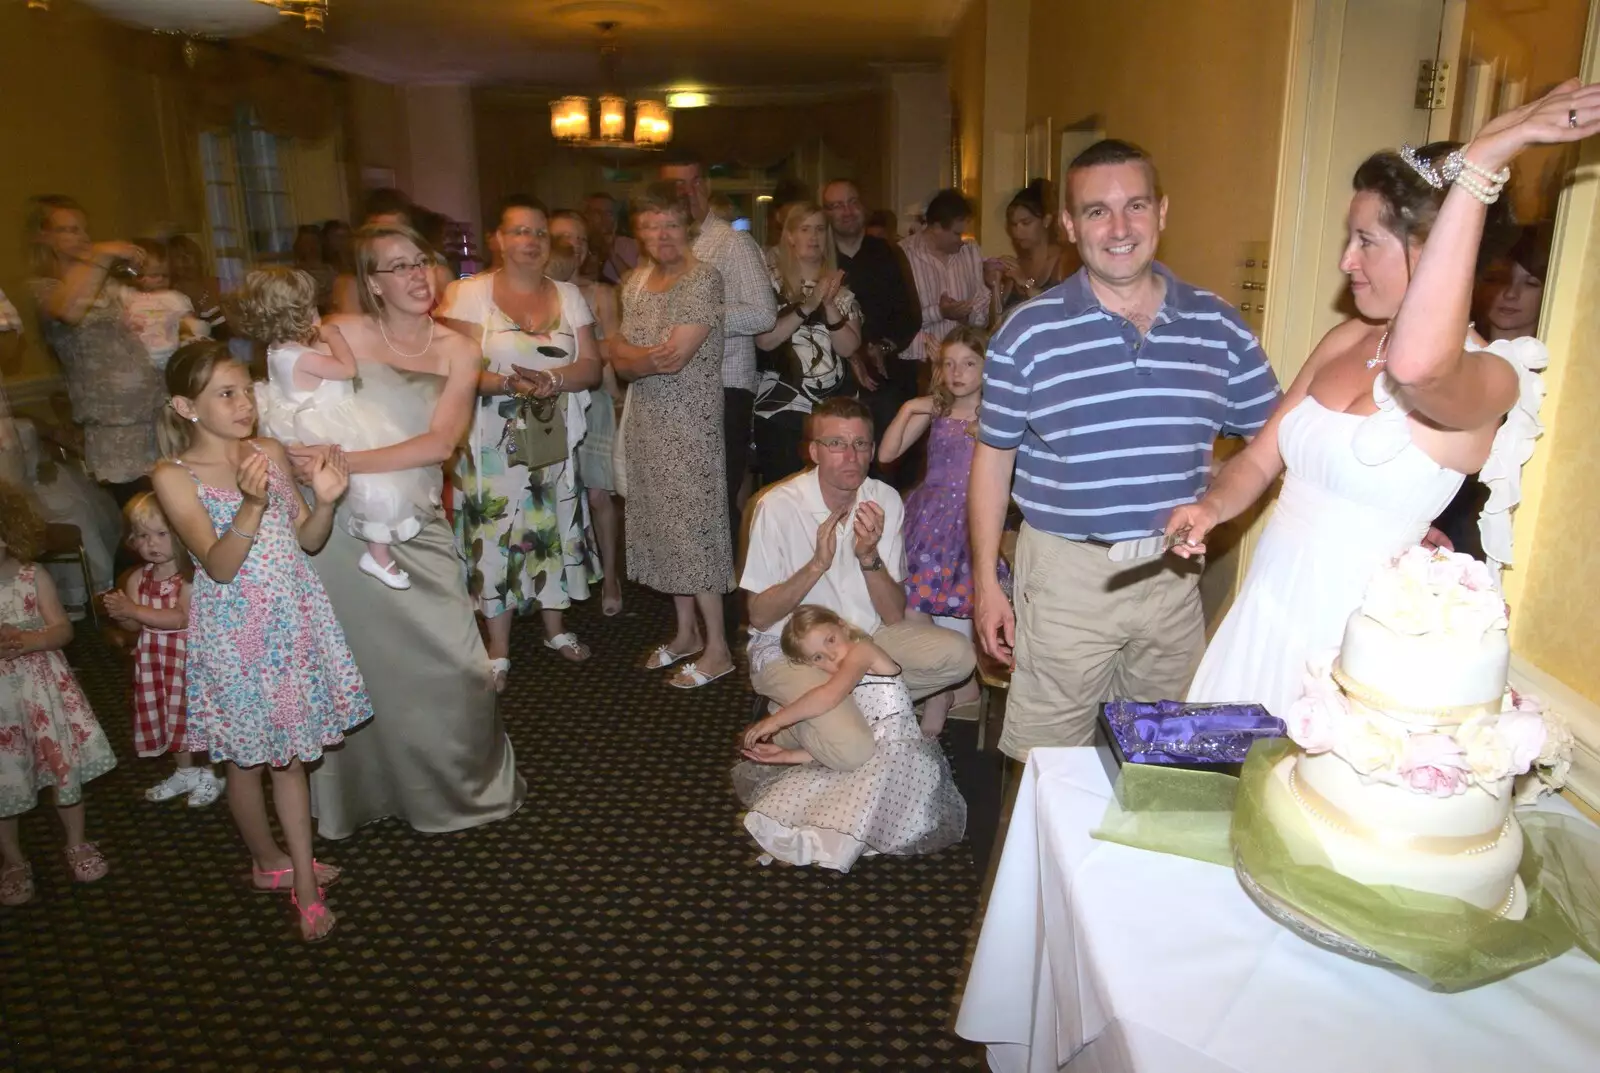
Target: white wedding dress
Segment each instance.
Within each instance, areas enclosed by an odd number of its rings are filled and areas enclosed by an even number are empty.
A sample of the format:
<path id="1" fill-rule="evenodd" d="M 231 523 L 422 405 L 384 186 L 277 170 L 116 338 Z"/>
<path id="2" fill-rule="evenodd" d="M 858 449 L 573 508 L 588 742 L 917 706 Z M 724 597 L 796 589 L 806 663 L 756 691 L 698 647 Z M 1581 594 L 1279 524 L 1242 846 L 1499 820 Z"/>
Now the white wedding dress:
<path id="1" fill-rule="evenodd" d="M 1277 436 L 1287 475 L 1236 600 L 1207 649 L 1186 699 L 1194 703 L 1259 703 L 1281 718 L 1302 694 L 1306 662 L 1339 647 L 1348 617 L 1360 604 L 1368 580 L 1378 568 L 1419 542 L 1459 488 L 1465 476 L 1441 466 L 1411 441 L 1411 421 L 1389 392 L 1386 376 L 1378 376 L 1373 392 L 1378 412 L 1361 416 L 1331 411 L 1309 396 L 1283 417 Z M 1479 347 L 1506 359 L 1517 370 L 1521 387 L 1518 401 L 1499 430 L 1480 476 L 1491 492 L 1479 526 L 1492 570 L 1511 561 L 1511 509 L 1520 498 L 1520 470 L 1542 428 L 1537 417 L 1544 390 L 1536 371 L 1547 363 L 1544 345 L 1530 337 Z"/>

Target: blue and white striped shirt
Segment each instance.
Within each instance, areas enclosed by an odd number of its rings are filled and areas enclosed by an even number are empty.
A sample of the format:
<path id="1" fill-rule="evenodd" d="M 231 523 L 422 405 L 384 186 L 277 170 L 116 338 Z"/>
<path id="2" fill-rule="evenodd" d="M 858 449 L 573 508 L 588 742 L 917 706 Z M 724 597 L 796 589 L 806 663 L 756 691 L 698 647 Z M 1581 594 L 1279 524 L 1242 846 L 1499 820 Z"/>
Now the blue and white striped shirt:
<path id="1" fill-rule="evenodd" d="M 1126 319 L 1105 309 L 1093 293 L 1084 269 L 1014 311 L 988 345 L 979 435 L 982 442 L 997 449 L 1018 451 L 1013 496 L 1031 527 L 1070 539 L 1114 542 L 1161 533 L 1173 507 L 1195 500 L 1208 483 L 1213 441 L 1217 435 L 1252 435 L 1267 421 L 1281 393 L 1261 347 L 1236 310 L 1211 293 L 1183 284 L 1158 262 L 1154 269 L 1166 282 L 1165 300 L 1145 338 Z"/>

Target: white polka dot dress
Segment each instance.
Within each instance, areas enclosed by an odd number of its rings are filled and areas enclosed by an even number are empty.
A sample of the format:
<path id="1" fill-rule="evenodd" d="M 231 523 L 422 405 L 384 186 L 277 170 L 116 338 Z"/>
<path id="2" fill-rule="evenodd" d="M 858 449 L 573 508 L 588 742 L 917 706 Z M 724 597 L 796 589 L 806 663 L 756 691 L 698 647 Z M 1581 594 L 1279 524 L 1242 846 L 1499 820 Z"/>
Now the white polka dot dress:
<path id="1" fill-rule="evenodd" d="M 868 675 L 851 694 L 873 732 L 877 750 L 867 762 L 853 771 L 835 771 L 815 762 L 788 768 L 744 762 L 734 769 L 734 786 L 748 809 L 744 826 L 769 855 L 796 865 L 816 864 L 847 873 L 860 857 L 878 854 L 909 855 L 935 852 L 959 841 L 965 832 L 966 804 L 955 786 L 939 744 L 922 736 L 909 693 L 901 677 Z"/>

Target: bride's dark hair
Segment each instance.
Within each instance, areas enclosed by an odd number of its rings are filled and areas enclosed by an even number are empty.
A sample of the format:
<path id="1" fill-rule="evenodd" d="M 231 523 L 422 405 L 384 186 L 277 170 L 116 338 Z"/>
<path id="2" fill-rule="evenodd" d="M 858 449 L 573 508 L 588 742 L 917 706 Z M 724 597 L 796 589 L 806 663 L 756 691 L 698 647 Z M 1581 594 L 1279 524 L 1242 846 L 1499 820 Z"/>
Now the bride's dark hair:
<path id="1" fill-rule="evenodd" d="M 1404 243 L 1416 242 L 1419 246 L 1427 241 L 1449 188 L 1435 189 L 1394 150 L 1382 150 L 1368 157 L 1356 170 L 1352 184 L 1354 191 L 1375 193 L 1384 204 L 1380 220 L 1386 228 Z M 1503 255 L 1518 235 L 1517 223 L 1507 197 L 1503 197 L 1488 207 L 1476 267 L 1478 272 Z M 1462 143 L 1442 141 L 1420 146 L 1415 152 L 1421 160 L 1437 169 L 1449 153 L 1460 148 Z"/>

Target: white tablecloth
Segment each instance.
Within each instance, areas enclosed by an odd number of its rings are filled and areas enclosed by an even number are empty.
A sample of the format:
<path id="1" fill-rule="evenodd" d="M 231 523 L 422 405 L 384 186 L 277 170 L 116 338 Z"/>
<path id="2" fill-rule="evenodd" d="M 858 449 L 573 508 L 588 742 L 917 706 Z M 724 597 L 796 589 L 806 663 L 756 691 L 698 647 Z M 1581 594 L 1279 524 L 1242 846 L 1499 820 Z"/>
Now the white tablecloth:
<path id="1" fill-rule="evenodd" d="M 1523 1071 L 1589 1073 L 1600 1071 L 1600 966 L 1578 950 L 1510 978 L 1460 994 L 1431 993 L 1406 978 L 1316 948 L 1265 916 L 1246 896 L 1229 868 L 1091 839 L 1111 795 L 1110 783 L 1094 749 L 1034 749 L 1023 777 L 957 1022 L 958 1035 L 988 1045 L 990 1067 L 998 1073 L 1040 1073 L 1066 1068 L 1078 1073 L 1455 1073 Z M 1571 811 L 1558 800 L 1544 807 Z"/>

